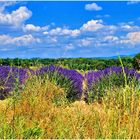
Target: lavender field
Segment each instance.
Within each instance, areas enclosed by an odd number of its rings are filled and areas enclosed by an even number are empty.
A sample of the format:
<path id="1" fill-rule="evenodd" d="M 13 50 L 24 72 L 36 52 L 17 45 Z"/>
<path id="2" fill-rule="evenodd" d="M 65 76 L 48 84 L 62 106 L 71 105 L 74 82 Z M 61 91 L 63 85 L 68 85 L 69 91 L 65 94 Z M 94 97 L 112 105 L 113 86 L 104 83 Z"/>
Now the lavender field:
<path id="1" fill-rule="evenodd" d="M 0 138 L 66 138 L 135 138 L 139 138 L 140 122 L 139 118 L 140 110 L 140 73 L 133 69 L 129 69 L 125 67 L 117 67 L 113 66 L 102 70 L 95 70 L 83 72 L 53 65 L 35 69 L 27 68 L 18 68 L 10 66 L 0 66 L 0 100 Z"/>
<path id="2" fill-rule="evenodd" d="M 94 71 L 90 71 L 83 74 L 75 70 L 72 70 L 52 65 L 44 67 L 36 70 L 29 69 L 19 68 L 7 66 L 2 66 L 0 67 L 1 93 L 1 99 L 8 97 L 8 94 L 12 93 L 17 88 L 22 91 L 24 86 L 26 85 L 26 82 L 30 81 L 31 78 L 34 77 L 40 78 L 44 80 L 48 80 L 54 84 L 63 88 L 66 92 L 66 96 L 68 100 L 81 100 L 82 96 L 82 94 L 85 98 L 85 100 L 88 100 L 88 93 L 91 91 L 94 97 L 97 92 L 97 96 L 99 95 L 103 87 L 100 87 L 100 85 L 105 87 L 103 88 L 108 88 L 110 83 L 112 87 L 113 86 L 122 86 L 131 85 L 133 81 L 137 87 L 138 84 L 139 86 L 140 78 L 140 73 L 133 69 L 131 69 L 120 67 L 109 67 L 103 70 Z"/>

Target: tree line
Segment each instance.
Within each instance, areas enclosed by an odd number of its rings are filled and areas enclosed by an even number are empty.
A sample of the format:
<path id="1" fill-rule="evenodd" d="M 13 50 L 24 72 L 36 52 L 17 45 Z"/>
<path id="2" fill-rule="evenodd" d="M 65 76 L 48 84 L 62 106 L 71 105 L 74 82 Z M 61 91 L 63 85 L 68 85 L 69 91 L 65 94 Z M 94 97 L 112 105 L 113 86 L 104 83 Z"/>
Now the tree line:
<path id="1" fill-rule="evenodd" d="M 15 58 L 13 59 L 7 58 L 5 59 L 1 58 L 0 61 L 0 65 L 8 65 L 12 66 L 28 68 L 35 67 L 40 67 L 50 65 L 54 65 L 61 66 L 72 69 L 81 70 L 96 70 L 103 69 L 107 67 L 114 66 L 121 66 L 120 61 L 117 57 L 117 59 L 111 59 L 87 58 L 67 58 L 51 59 L 47 58 L 43 59 L 38 58 L 26 59 Z M 123 57 L 121 58 L 124 66 L 130 68 L 140 69 L 140 53 L 133 57 Z"/>

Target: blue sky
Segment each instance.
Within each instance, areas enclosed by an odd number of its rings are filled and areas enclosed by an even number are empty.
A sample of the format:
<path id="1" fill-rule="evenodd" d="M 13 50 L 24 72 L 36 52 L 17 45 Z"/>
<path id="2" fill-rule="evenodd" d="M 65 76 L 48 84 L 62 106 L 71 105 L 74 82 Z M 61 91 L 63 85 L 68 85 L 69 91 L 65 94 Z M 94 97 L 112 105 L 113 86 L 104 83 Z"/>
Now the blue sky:
<path id="1" fill-rule="evenodd" d="M 134 1 L 122 1 L 111 2 L 105 1 L 83 1 L 79 2 L 73 1 L 69 2 L 63 1 L 64 2 L 31 1 L 21 2 L 0 2 L 0 57 L 8 57 L 12 58 L 16 57 L 25 58 L 31 58 L 35 57 L 48 58 L 73 57 L 107 57 L 119 55 L 128 55 L 135 54 L 140 52 L 140 2 Z"/>

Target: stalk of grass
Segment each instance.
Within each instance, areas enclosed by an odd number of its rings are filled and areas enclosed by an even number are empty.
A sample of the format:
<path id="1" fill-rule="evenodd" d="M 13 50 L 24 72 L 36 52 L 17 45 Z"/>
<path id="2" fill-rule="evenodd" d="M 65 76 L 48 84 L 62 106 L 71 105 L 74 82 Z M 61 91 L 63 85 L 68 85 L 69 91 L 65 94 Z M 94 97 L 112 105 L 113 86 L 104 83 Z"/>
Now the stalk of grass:
<path id="1" fill-rule="evenodd" d="M 123 63 L 121 58 L 120 55 L 118 57 L 121 64 L 121 66 L 122 68 L 125 81 L 125 86 L 127 86 L 127 77 L 125 72 Z"/>

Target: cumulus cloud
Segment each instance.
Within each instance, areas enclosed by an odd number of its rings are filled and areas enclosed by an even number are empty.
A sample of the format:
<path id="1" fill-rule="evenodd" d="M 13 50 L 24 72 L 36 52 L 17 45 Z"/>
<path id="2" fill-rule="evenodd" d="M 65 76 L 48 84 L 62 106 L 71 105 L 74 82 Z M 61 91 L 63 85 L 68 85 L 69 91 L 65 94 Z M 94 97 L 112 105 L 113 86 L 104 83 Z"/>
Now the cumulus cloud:
<path id="1" fill-rule="evenodd" d="M 0 24 L 9 25 L 18 26 L 22 25 L 25 21 L 31 17 L 32 13 L 30 10 L 27 10 L 29 9 L 23 6 L 21 8 L 20 6 L 17 10 L 10 12 L 12 13 L 3 13 L 5 12 L 0 13 Z"/>
<path id="2" fill-rule="evenodd" d="M 70 29 L 63 27 L 65 28 L 57 27 L 58 28 L 48 30 L 43 32 L 44 35 L 51 36 L 57 36 L 72 37 L 77 37 L 82 35 L 86 32 L 92 32 L 94 33 L 98 31 L 99 30 L 103 29 L 109 31 L 107 30 L 113 31 L 115 27 L 110 25 L 111 26 L 108 26 L 104 25 L 102 20 L 91 20 L 81 26 L 79 29 Z M 40 30 L 40 28 L 37 29 Z"/>
<path id="3" fill-rule="evenodd" d="M 88 22 L 84 24 L 78 29 L 74 29 L 62 28 L 58 27 L 54 29 L 50 29 L 46 31 L 43 32 L 43 34 L 47 37 L 44 37 L 46 42 L 53 45 L 53 42 L 49 40 L 53 40 L 55 38 L 56 41 L 57 39 L 57 46 L 59 43 L 59 46 L 67 46 L 64 48 L 68 48 L 65 50 L 71 50 L 74 48 L 71 46 L 73 45 L 75 47 L 95 47 L 103 46 L 104 42 L 109 43 L 111 43 L 117 41 L 118 38 L 112 35 L 114 34 L 114 33 L 117 29 L 117 27 L 113 25 L 107 25 L 101 20 L 89 20 L 91 21 L 86 21 Z M 109 36 L 105 38 L 106 35 L 108 35 Z"/>
<path id="4" fill-rule="evenodd" d="M 58 27 L 53 29 L 53 28 L 43 32 L 43 35 L 48 36 L 57 37 L 62 39 L 62 37 L 66 39 L 67 38 L 71 38 L 71 37 L 76 39 L 76 38 L 84 36 L 88 37 L 89 35 L 89 37 L 93 35 L 94 36 L 100 36 L 101 38 L 101 34 L 103 37 L 104 33 L 106 36 L 106 34 L 110 35 L 108 34 L 113 34 L 116 30 L 116 26 L 112 25 L 105 25 L 101 19 L 97 20 L 93 20 L 87 21 L 88 22 L 84 24 L 78 29 L 70 29 L 63 27 L 65 28 Z"/>
<path id="5" fill-rule="evenodd" d="M 103 22 L 102 20 L 91 20 L 86 23 L 82 25 L 84 26 L 81 27 L 81 30 L 86 31 L 96 31 L 104 27 Z"/>
<path id="6" fill-rule="evenodd" d="M 140 31 L 136 32 L 130 32 L 125 35 L 120 37 L 119 41 L 120 45 L 127 45 L 127 47 L 134 47 L 140 44 Z"/>
<path id="7" fill-rule="evenodd" d="M 118 27 L 118 30 L 120 27 L 120 30 L 126 31 L 130 32 L 128 31 L 139 31 L 140 29 L 140 27 L 132 24 L 135 24 L 133 23 L 129 22 L 131 23 L 120 23 Z"/>
<path id="8" fill-rule="evenodd" d="M 17 37 L 12 37 L 8 35 L 0 35 L 0 44 L 3 45 L 9 45 L 24 46 L 31 45 L 33 43 L 39 43 L 42 41 L 38 38 L 34 38 L 30 33 L 29 35 L 25 35 Z"/>
<path id="9" fill-rule="evenodd" d="M 97 5 L 96 3 L 92 3 L 90 4 L 86 4 L 85 6 L 85 10 L 92 11 L 97 11 L 102 10 L 102 7 Z"/>
<path id="10" fill-rule="evenodd" d="M 28 24 L 23 26 L 23 31 L 28 32 L 32 31 L 36 32 L 48 30 L 49 28 L 49 26 L 43 26 L 43 27 L 32 25 L 34 24 Z"/>
<path id="11" fill-rule="evenodd" d="M 53 30 L 43 32 L 44 35 L 59 36 L 66 36 L 64 35 L 75 37 L 79 35 L 80 33 L 80 31 L 76 29 L 72 30 L 66 28 L 62 28 L 58 27 L 54 29 L 51 29 Z"/>
<path id="12" fill-rule="evenodd" d="M 40 31 L 41 29 L 41 27 L 40 26 L 36 26 L 32 24 L 28 24 L 24 26 L 23 29 L 25 31 Z"/>
<path id="13" fill-rule="evenodd" d="M 117 29 L 118 28 L 114 25 L 106 25 L 102 22 L 104 21 L 100 19 L 98 20 L 92 20 L 94 19 L 91 20 L 84 24 L 83 25 L 80 29 L 81 31 L 86 32 L 96 32 L 97 34 L 97 31 L 102 31 L 102 35 L 103 34 L 105 33 L 106 35 L 106 33 L 111 34 L 113 34 Z"/>
<path id="14" fill-rule="evenodd" d="M 140 44 L 140 32 L 131 32 L 127 34 L 127 37 L 129 41 L 133 44 Z"/>

